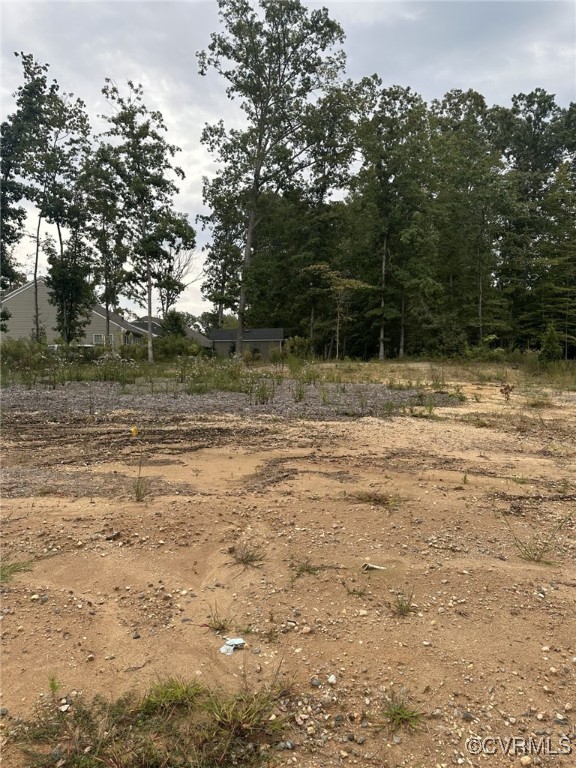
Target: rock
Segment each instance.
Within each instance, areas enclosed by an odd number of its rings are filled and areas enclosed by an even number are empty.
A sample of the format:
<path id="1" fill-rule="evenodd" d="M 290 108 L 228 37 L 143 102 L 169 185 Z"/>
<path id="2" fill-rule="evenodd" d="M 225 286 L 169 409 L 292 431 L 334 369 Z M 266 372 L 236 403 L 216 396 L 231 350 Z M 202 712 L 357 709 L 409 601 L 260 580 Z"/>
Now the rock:
<path id="1" fill-rule="evenodd" d="M 475 720 L 474 716 L 471 712 L 467 711 L 463 711 L 462 714 L 462 719 L 467 722 L 471 722 Z"/>
<path id="2" fill-rule="evenodd" d="M 320 681 L 317 677 L 313 677 L 310 681 L 310 685 L 315 688 L 319 688 L 321 686 L 321 682 Z"/>
<path id="3" fill-rule="evenodd" d="M 337 680 L 336 676 L 333 674 L 332 674 L 328 676 L 327 681 L 329 685 L 333 686 L 336 684 Z"/>
<path id="4" fill-rule="evenodd" d="M 132 638 L 135 639 L 140 639 L 141 637 L 140 632 L 139 634 L 138 630 L 134 630 L 134 631 L 132 634 Z"/>
<path id="5" fill-rule="evenodd" d="M 520 758 L 520 765 L 523 766 L 528 766 L 532 765 L 532 761 L 533 762 L 531 757 L 527 755 L 525 755 Z"/>
<path id="6" fill-rule="evenodd" d="M 8 708 L 4 707 L 0 707 L 0 717 L 4 717 L 8 715 Z"/>

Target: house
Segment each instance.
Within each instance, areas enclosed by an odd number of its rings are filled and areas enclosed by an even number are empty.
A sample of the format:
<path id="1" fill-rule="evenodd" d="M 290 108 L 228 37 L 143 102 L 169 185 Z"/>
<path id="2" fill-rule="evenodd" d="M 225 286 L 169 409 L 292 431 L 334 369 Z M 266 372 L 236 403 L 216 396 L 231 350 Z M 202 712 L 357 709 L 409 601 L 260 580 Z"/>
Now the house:
<path id="1" fill-rule="evenodd" d="M 256 328 L 243 330 L 242 345 L 243 351 L 249 351 L 255 354 L 259 354 L 262 359 L 269 359 L 272 351 L 282 349 L 284 334 L 283 328 Z M 237 329 L 212 329 L 209 333 L 213 348 L 217 355 L 227 357 L 232 355 L 236 352 Z"/>
<path id="2" fill-rule="evenodd" d="M 99 305 L 95 305 L 92 310 L 89 322 L 84 328 L 83 343 L 91 345 L 121 345 L 141 342 L 146 337 L 146 331 L 127 321 L 118 314 L 109 313 L 109 334 L 106 333 L 106 309 Z M 7 322 L 7 332 L 2 334 L 2 338 L 30 339 L 34 328 L 34 281 L 30 282 L 2 296 L 2 307 L 9 311 L 11 315 Z M 39 276 L 37 280 L 38 288 L 38 304 L 40 325 L 46 335 L 47 344 L 52 344 L 60 337 L 56 327 L 56 308 L 49 300 L 49 293 L 45 278 Z"/>
<path id="3" fill-rule="evenodd" d="M 208 338 L 192 328 L 186 328 L 186 337 L 190 340 L 194 341 L 205 349 L 212 349 L 212 341 Z M 158 318 L 152 317 L 152 333 L 156 336 L 161 336 L 163 332 L 162 324 L 162 320 Z M 147 333 L 149 316 L 145 316 L 131 323 Z"/>

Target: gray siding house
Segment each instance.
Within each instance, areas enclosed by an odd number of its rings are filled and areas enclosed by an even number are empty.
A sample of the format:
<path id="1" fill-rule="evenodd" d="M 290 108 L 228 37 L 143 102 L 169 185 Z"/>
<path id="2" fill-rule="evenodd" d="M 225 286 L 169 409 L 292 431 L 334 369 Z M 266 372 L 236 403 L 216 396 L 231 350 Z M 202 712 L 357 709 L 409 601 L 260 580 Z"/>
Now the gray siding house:
<path id="1" fill-rule="evenodd" d="M 82 343 L 92 345 L 101 345 L 105 344 L 119 346 L 123 344 L 138 343 L 145 337 L 145 331 L 128 322 L 118 315 L 110 312 L 109 335 L 106 335 L 106 309 L 96 304 L 92 311 L 89 324 L 85 327 Z M 2 334 L 2 338 L 25 339 L 31 338 L 34 326 L 34 283 L 32 281 L 2 296 L 1 305 L 12 314 L 7 322 L 7 332 Z M 40 326 L 45 330 L 48 345 L 55 343 L 60 337 L 56 328 L 56 307 L 49 302 L 48 290 L 44 277 L 39 277 L 37 281 Z"/>
<path id="2" fill-rule="evenodd" d="M 254 329 L 245 329 L 243 333 L 242 342 L 243 351 L 249 351 L 259 354 L 263 360 L 269 359 L 272 350 L 281 350 L 284 338 L 283 328 L 256 328 Z M 209 333 L 215 353 L 220 356 L 228 357 L 234 354 L 236 350 L 237 329 L 212 329 Z"/>

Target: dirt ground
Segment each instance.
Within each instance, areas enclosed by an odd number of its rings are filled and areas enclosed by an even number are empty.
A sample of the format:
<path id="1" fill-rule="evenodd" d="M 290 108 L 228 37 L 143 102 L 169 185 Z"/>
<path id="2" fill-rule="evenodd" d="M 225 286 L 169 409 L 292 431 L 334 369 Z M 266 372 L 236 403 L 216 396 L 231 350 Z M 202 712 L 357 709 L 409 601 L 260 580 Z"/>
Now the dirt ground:
<path id="1" fill-rule="evenodd" d="M 507 403 L 497 382 L 449 381 L 467 400 L 446 399 L 441 407 L 404 408 L 387 417 L 335 415 L 309 419 L 232 408 L 231 412 L 189 407 L 190 399 L 172 397 L 170 408 L 117 398 L 110 389 L 105 403 L 89 403 L 58 411 L 58 392 L 3 393 L 3 559 L 31 562 L 31 571 L 17 574 L 2 587 L 2 688 L 0 730 L 4 767 L 24 765 L 6 736 L 16 718 L 28 715 L 55 677 L 63 695 L 79 691 L 113 697 L 169 676 L 197 677 L 214 686 L 264 685 L 279 679 L 292 693 L 287 741 L 273 746 L 275 765 L 433 768 L 440 766 L 576 765 L 576 393 L 540 392 L 537 399 L 516 387 Z M 389 730 L 384 714 L 389 696 L 401 697 L 422 715 L 416 729 Z M 246 646 L 229 656 L 219 652 L 225 637 L 242 637 Z M 403 617 L 394 612 L 399 593 L 412 602 L 413 610 Z M 143 501 L 135 501 L 135 486 L 141 464 Z M 218 622 L 228 625 L 218 634 L 213 628 Z"/>

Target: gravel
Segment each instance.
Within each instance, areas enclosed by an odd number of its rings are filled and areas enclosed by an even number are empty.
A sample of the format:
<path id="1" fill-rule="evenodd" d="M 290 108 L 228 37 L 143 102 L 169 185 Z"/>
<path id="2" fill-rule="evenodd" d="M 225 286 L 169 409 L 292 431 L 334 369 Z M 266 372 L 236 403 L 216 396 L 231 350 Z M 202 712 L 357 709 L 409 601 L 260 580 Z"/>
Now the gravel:
<path id="1" fill-rule="evenodd" d="M 30 389 L 17 385 L 2 389 L 2 412 L 9 422 L 12 414 L 25 412 L 45 415 L 48 420 L 62 417 L 83 418 L 93 414 L 103 416 L 120 411 L 144 412 L 151 414 L 171 413 L 196 414 L 233 414 L 239 416 L 256 416 L 260 415 L 311 420 L 342 420 L 366 416 L 385 417 L 403 409 L 426 415 L 430 415 L 434 407 L 455 406 L 459 401 L 446 392 L 426 393 L 413 390 L 392 390 L 380 384 L 323 384 L 298 386 L 292 381 L 288 380 L 274 387 L 273 399 L 265 403 L 251 402 L 246 393 L 215 391 L 204 394 L 188 394 L 175 388 L 174 383 L 159 382 L 136 384 L 128 387 L 108 382 L 69 382 L 54 389 Z"/>

